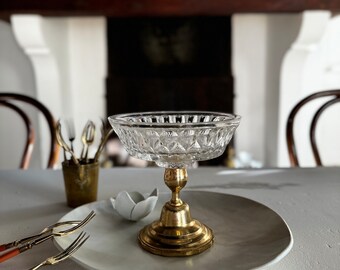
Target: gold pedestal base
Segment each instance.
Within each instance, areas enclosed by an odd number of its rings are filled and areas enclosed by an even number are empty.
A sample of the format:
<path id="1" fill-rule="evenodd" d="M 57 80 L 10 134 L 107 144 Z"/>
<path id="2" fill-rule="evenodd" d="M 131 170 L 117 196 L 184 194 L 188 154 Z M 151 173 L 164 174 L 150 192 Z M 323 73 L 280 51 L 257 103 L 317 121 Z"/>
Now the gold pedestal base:
<path id="1" fill-rule="evenodd" d="M 138 239 L 142 248 L 154 254 L 165 256 L 189 256 L 201 253 L 210 247 L 213 242 L 213 235 L 212 230 L 203 224 L 196 220 L 191 218 L 189 207 L 188 205 L 179 199 L 179 191 L 185 186 L 187 179 L 187 174 L 186 169 L 166 169 L 165 174 L 165 182 L 172 191 L 172 199 L 164 205 L 160 219 L 145 227 L 140 231 Z"/>

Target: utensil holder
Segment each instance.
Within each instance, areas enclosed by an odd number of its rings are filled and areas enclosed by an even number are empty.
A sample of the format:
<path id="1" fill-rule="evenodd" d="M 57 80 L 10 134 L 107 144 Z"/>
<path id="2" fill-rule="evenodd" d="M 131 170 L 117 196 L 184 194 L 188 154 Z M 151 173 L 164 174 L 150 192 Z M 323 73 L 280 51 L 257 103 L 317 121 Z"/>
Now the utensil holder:
<path id="1" fill-rule="evenodd" d="M 76 207 L 88 203 L 92 202 L 97 200 L 98 180 L 99 172 L 99 163 L 92 160 L 85 164 L 80 164 L 78 165 L 71 161 L 67 160 L 62 163 L 62 169 L 64 178 L 65 190 L 66 193 L 67 205 L 71 207 Z"/>

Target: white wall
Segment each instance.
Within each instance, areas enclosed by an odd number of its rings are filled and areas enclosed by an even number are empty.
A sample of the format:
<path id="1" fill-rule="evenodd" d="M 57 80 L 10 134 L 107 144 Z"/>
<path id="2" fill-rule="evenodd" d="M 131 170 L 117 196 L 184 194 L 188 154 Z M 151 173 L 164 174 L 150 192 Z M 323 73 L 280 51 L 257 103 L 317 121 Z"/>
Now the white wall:
<path id="1" fill-rule="evenodd" d="M 6 90 L 31 95 L 45 104 L 50 110 L 56 119 L 73 118 L 76 124 L 76 132 L 77 138 L 76 151 L 80 152 L 81 145 L 80 137 L 83 126 L 87 120 L 91 119 L 100 124 L 100 118 L 105 117 L 105 89 L 106 67 L 106 21 L 104 17 L 87 17 L 73 18 L 63 17 L 53 18 L 42 17 L 38 15 L 15 15 L 11 17 L 12 26 L 2 21 L 0 25 L 0 91 Z M 49 142 L 49 137 L 44 120 L 34 116 L 39 122 L 40 126 L 37 130 L 37 142 L 34 152 L 36 156 L 31 167 L 45 167 L 48 153 L 48 148 L 44 145 Z M 0 155 L 0 168 L 15 168 L 17 163 L 4 155 Z M 10 127 L 0 134 L 1 142 L 16 141 L 8 130 L 21 130 L 16 127 Z M 19 153 L 21 149 L 13 149 L 7 147 L 5 151 Z M 97 142 L 101 136 L 98 125 Z M 21 132 L 17 132 L 16 136 L 21 137 Z M 39 150 L 40 143 L 44 146 Z"/>
<path id="2" fill-rule="evenodd" d="M 266 166 L 276 166 L 278 105 L 281 62 L 285 53 L 288 49 L 296 36 L 300 25 L 300 15 L 290 14 L 277 14 L 273 15 L 263 14 L 242 14 L 233 16 L 232 25 L 232 31 L 233 73 L 235 81 L 235 91 L 236 95 L 235 104 L 235 112 L 242 116 L 241 124 L 235 134 L 237 152 L 246 151 L 252 154 L 253 158 L 260 161 Z"/>
<path id="3" fill-rule="evenodd" d="M 265 76 L 267 47 L 266 30 L 267 23 L 265 15 L 254 15 L 248 14 L 246 15 L 234 15 L 232 19 L 232 61 L 233 73 L 235 84 L 235 112 L 242 116 L 241 123 L 237 130 L 235 135 L 236 151 L 246 151 L 251 153 L 255 159 L 263 161 L 265 157 L 264 147 L 265 145 L 264 139 L 265 125 L 264 121 L 265 113 Z"/>
<path id="4" fill-rule="evenodd" d="M 266 75 L 266 81 L 265 85 L 266 91 L 266 111 L 264 120 L 266 124 L 264 140 L 265 140 L 265 153 L 264 165 L 273 167 L 278 166 L 277 154 L 279 147 L 278 135 L 279 129 L 279 111 L 280 87 L 282 62 L 286 53 L 291 46 L 292 42 L 295 40 L 301 26 L 301 22 L 302 18 L 301 14 L 277 14 L 275 15 L 267 15 L 267 44 Z"/>
<path id="5" fill-rule="evenodd" d="M 0 21 L 0 92 L 14 92 L 26 94 L 31 96 L 35 96 L 35 83 L 33 69 L 30 61 L 18 44 L 14 36 L 12 28 L 8 22 Z M 0 160 L 0 169 L 7 168 L 17 168 L 20 162 L 21 154 L 24 145 L 25 135 L 25 129 L 21 118 L 7 108 L 0 106 L 0 147 L 1 151 Z M 39 153 L 39 144 L 33 154 L 32 166 L 35 167 L 40 166 Z M 31 109 L 30 111 L 34 123 L 37 124 L 37 118 Z"/>
<path id="6" fill-rule="evenodd" d="M 80 140 L 81 132 L 87 120 L 95 121 L 97 125 L 96 138 L 96 144 L 100 138 L 100 118 L 106 118 L 106 88 L 107 64 L 106 31 L 106 20 L 102 17 L 84 17 L 80 18 L 68 18 L 68 54 L 70 77 L 69 91 L 67 96 L 71 114 L 76 124 L 76 131 L 77 139 L 76 144 L 77 152 L 80 154 L 81 145 Z M 94 154 L 95 147 L 91 147 L 89 151 L 90 156 Z"/>
<path id="7" fill-rule="evenodd" d="M 289 166 L 284 132 L 288 115 L 293 106 L 300 100 L 310 94 L 317 91 L 333 89 L 340 89 L 340 16 L 333 17 L 330 11 L 310 11 L 303 13 L 303 18 L 299 34 L 284 58 L 281 77 L 280 96 L 281 101 L 279 123 L 279 137 L 278 166 Z M 338 115 L 340 115 L 340 108 L 339 107 L 326 112 L 320 123 L 317 127 L 317 141 L 320 143 L 321 155 L 325 165 L 340 165 L 340 152 L 335 150 L 339 148 L 338 137 L 340 133 L 340 125 L 338 125 Z M 297 146 L 297 152 L 300 159 L 300 166 L 315 166 L 315 162 L 313 158 L 309 140 L 309 124 L 316 109 L 316 104 L 312 103 L 297 116 L 294 130 Z"/>

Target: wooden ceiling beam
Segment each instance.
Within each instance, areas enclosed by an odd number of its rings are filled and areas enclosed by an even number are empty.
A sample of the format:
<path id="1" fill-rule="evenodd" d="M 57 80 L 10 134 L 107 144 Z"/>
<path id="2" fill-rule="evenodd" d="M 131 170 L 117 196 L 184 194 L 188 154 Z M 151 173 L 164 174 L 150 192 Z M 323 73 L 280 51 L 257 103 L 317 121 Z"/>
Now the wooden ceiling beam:
<path id="1" fill-rule="evenodd" d="M 78 0 L 74 1 L 64 0 L 51 0 L 47 1 L 33 0 L 5 0 L 0 2 L 0 15 L 5 16 L 13 14 L 39 14 L 47 16 L 94 16 L 98 15 L 112 17 L 132 17 L 155 16 L 217 16 L 230 15 L 234 13 L 290 13 L 301 12 L 305 10 L 311 10 L 322 9 L 336 11 L 340 11 L 340 1 L 336 0 L 253 0 L 175 0 Z"/>

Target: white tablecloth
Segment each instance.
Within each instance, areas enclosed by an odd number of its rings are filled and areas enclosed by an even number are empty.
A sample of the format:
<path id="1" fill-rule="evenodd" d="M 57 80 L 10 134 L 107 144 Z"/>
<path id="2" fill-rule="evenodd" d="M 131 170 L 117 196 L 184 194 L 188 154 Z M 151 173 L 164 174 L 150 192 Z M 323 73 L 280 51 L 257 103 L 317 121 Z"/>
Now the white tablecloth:
<path id="1" fill-rule="evenodd" d="M 265 269 L 285 270 L 322 269 L 340 269 L 340 168 L 286 169 L 242 170 L 226 170 L 220 167 L 209 167 L 189 170 L 189 181 L 185 190 L 205 190 L 238 195 L 255 200 L 269 207 L 278 213 L 287 223 L 292 231 L 294 242 L 292 250 L 279 263 Z M 5 243 L 37 232 L 44 226 L 55 222 L 72 209 L 66 206 L 62 171 L 44 170 L 30 170 L 26 171 L 16 170 L 2 170 L 0 174 L 0 242 Z M 162 191 L 168 190 L 163 181 L 163 169 L 157 168 L 138 169 L 130 168 L 102 169 L 100 173 L 98 200 L 107 199 L 115 195 L 122 190 L 146 192 L 151 192 L 154 187 L 158 187 Z M 48 241 L 0 265 L 0 269 L 27 269 L 41 261 L 45 258 L 58 252 L 52 242 Z M 70 259 L 57 265 L 52 269 L 84 269 Z"/>

